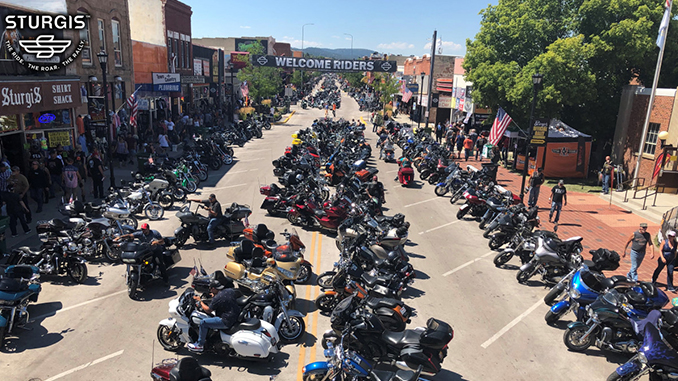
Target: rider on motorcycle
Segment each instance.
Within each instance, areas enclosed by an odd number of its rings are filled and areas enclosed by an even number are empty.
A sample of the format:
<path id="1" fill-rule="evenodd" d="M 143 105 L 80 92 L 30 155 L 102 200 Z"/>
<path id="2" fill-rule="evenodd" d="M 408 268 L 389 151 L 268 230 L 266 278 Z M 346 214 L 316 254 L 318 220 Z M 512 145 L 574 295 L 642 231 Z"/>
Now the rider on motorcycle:
<path id="1" fill-rule="evenodd" d="M 408 168 L 404 171 L 413 172 L 412 168 L 411 167 L 412 165 L 410 160 L 405 156 L 402 157 L 397 160 L 398 163 L 400 168 L 399 169 L 398 174 L 394 181 L 399 181 L 402 183 L 402 179 L 403 169 Z"/>
<path id="2" fill-rule="evenodd" d="M 151 230 L 148 223 L 143 223 L 140 230 L 133 233 L 122 235 L 113 240 L 118 241 L 121 239 L 135 239 L 142 243 L 148 243 L 152 246 L 154 263 L 159 267 L 163 280 L 166 285 L 169 283 L 165 262 L 162 256 L 165 249 L 165 242 L 161 234 L 156 230 Z"/>
<path id="3" fill-rule="evenodd" d="M 237 303 L 237 291 L 232 288 L 226 289 L 222 283 L 215 279 L 210 282 L 209 289 L 209 294 L 213 297 L 209 306 L 202 301 L 200 297 L 196 295 L 193 297 L 205 313 L 216 316 L 201 320 L 199 330 L 199 338 L 197 342 L 188 344 L 188 349 L 197 352 L 202 352 L 204 349 L 204 345 L 209 329 L 230 329 L 236 324 L 240 313 L 240 308 Z"/>
<path id="4" fill-rule="evenodd" d="M 207 229 L 210 244 L 215 244 L 214 236 L 214 232 L 220 223 L 221 224 L 223 221 L 223 215 L 221 205 L 217 200 L 215 194 L 210 194 L 208 199 L 204 200 L 194 199 L 189 199 L 188 201 L 198 202 L 201 203 L 201 207 L 207 210 L 210 220 Z"/>

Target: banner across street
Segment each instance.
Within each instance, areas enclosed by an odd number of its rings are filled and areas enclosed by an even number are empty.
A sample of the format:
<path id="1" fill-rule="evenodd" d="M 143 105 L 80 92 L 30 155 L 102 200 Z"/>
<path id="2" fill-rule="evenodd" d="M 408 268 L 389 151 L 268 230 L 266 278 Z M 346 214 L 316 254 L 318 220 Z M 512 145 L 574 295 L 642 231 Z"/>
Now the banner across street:
<path id="1" fill-rule="evenodd" d="M 391 73 L 397 71 L 397 65 L 396 61 L 371 60 L 343 60 L 316 58 L 304 58 L 282 57 L 267 55 L 253 55 L 251 61 L 254 66 L 261 66 L 291 69 L 323 71 L 346 72 L 362 72 L 366 71 L 375 72 L 386 72 Z"/>

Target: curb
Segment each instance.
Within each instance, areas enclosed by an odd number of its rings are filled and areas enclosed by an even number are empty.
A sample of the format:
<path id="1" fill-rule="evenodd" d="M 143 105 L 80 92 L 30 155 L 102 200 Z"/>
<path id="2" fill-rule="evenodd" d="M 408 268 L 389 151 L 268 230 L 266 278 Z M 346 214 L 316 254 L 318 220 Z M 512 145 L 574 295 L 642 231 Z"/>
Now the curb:
<path id="1" fill-rule="evenodd" d="M 297 110 L 293 111 L 292 111 L 288 117 L 283 121 L 282 122 L 274 123 L 275 125 L 279 125 L 287 123 L 292 116 L 293 116 L 296 111 Z"/>

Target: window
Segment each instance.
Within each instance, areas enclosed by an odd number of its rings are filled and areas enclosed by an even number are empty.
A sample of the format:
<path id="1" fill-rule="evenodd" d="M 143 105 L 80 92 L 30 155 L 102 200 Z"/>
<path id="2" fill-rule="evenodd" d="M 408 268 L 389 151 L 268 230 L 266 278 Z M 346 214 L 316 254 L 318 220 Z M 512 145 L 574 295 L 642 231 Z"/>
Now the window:
<path id="1" fill-rule="evenodd" d="M 644 147 L 642 152 L 645 154 L 654 155 L 656 147 L 656 142 L 657 144 L 659 130 L 661 125 L 657 123 L 650 123 L 648 129 Z"/>
<path id="2" fill-rule="evenodd" d="M 167 42 L 168 53 L 168 57 L 169 67 L 173 66 L 172 65 L 172 53 L 173 55 L 172 46 L 172 39 L 168 37 Z"/>
<path id="3" fill-rule="evenodd" d="M 190 55 L 189 51 L 190 47 L 189 43 L 184 41 L 183 43 L 185 46 L 185 64 L 186 64 L 185 68 L 191 68 L 190 59 Z"/>
<path id="4" fill-rule="evenodd" d="M 84 41 L 84 45 L 83 49 L 81 53 L 82 61 L 83 65 L 90 66 L 94 63 L 92 62 L 91 43 L 89 29 L 90 25 L 89 22 L 89 18 L 85 18 L 85 28 L 79 31 L 80 39 L 82 41 Z"/>
<path id="5" fill-rule="evenodd" d="M 112 36 L 113 40 L 114 58 L 115 67 L 119 67 L 123 65 L 122 56 L 121 44 L 120 31 L 120 22 L 114 19 L 110 22 L 112 22 Z"/>
<path id="6" fill-rule="evenodd" d="M 181 54 L 179 56 L 179 62 L 180 60 L 179 66 L 180 68 L 184 68 L 185 67 L 184 58 L 184 54 L 185 46 L 183 42 L 184 41 L 180 41 Z"/>
<path id="7" fill-rule="evenodd" d="M 105 34 L 105 27 L 104 20 L 100 19 L 97 19 L 98 29 L 99 47 L 99 51 L 106 51 Z"/>
<path id="8" fill-rule="evenodd" d="M 178 46 L 178 42 L 180 42 L 176 39 L 173 39 L 173 52 L 175 56 L 173 61 L 172 59 L 173 66 L 176 70 L 176 67 L 179 61 L 179 57 L 177 56 L 179 52 Z"/>

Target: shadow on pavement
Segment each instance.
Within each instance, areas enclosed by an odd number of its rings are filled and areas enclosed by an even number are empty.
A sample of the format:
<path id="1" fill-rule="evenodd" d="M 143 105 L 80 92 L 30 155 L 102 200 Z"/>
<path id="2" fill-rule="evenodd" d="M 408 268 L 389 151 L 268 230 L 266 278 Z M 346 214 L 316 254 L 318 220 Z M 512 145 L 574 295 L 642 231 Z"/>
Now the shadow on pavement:
<path id="1" fill-rule="evenodd" d="M 218 356 L 213 354 L 199 355 L 194 356 L 202 366 L 209 365 L 220 367 L 223 369 L 236 370 L 239 372 L 246 372 L 252 374 L 267 376 L 272 376 L 280 374 L 282 369 L 288 366 L 289 354 L 284 352 L 276 353 L 271 359 L 253 360 L 249 360 Z M 189 353 L 187 349 L 182 349 L 180 353 Z"/>
<path id="2" fill-rule="evenodd" d="M 430 276 L 426 273 L 420 270 L 415 270 L 416 277 L 414 278 L 417 280 L 425 280 L 430 279 Z"/>
<path id="3" fill-rule="evenodd" d="M 402 294 L 402 299 L 414 299 L 422 296 L 425 295 L 425 292 L 416 288 L 409 286 Z"/>

